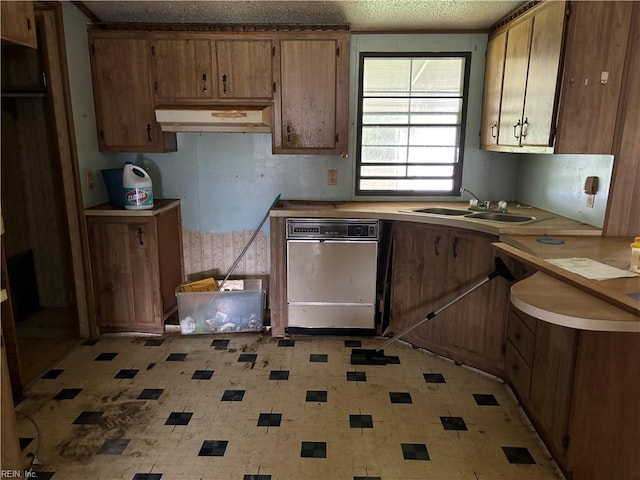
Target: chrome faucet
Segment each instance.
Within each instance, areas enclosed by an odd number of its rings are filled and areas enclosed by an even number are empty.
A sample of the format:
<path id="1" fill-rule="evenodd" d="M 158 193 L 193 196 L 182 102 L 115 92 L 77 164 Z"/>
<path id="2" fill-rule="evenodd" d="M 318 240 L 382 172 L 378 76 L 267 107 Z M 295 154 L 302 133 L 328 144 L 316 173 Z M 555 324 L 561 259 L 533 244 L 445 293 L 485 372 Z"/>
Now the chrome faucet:
<path id="1" fill-rule="evenodd" d="M 461 187 L 460 190 L 461 195 L 462 193 L 466 192 L 469 194 L 478 201 L 479 206 L 485 206 L 485 202 L 472 192 L 464 187 Z"/>
<path id="2" fill-rule="evenodd" d="M 460 187 L 460 194 L 466 192 L 473 197 L 477 201 L 477 205 L 471 205 L 468 210 L 487 210 L 494 209 L 503 213 L 507 213 L 507 202 L 503 201 L 498 202 L 496 207 L 492 207 L 491 201 L 482 201 L 479 197 L 469 190 L 464 187 Z"/>

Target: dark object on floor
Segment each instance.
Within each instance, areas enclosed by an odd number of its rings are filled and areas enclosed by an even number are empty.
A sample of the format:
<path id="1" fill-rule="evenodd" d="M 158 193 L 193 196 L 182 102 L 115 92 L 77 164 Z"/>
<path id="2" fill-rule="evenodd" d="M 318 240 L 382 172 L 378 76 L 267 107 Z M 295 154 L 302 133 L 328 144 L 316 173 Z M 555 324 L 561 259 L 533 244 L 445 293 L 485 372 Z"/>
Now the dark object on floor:
<path id="1" fill-rule="evenodd" d="M 384 351 L 385 350 L 362 349 L 353 348 L 351 356 L 351 365 L 380 365 L 395 364 L 399 363 L 397 356 L 385 356 Z"/>
<path id="2" fill-rule="evenodd" d="M 426 317 L 385 341 L 378 347 L 374 349 L 353 349 L 351 357 L 351 365 L 385 365 L 389 363 L 399 363 L 387 359 L 398 357 L 385 357 L 383 348 L 401 338 L 407 333 L 421 325 L 425 322 L 432 319 L 438 314 L 494 278 L 500 276 L 510 281 L 515 281 L 515 279 L 507 267 L 499 257 L 495 257 L 495 270 L 490 273 L 482 280 L 443 306 L 436 310 L 429 313 Z"/>

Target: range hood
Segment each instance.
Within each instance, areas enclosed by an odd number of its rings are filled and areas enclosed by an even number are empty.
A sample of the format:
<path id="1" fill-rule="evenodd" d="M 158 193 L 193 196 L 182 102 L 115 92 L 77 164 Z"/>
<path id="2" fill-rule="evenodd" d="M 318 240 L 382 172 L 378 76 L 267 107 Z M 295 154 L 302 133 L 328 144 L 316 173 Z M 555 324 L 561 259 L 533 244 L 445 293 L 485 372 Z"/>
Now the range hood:
<path id="1" fill-rule="evenodd" d="M 157 107 L 155 113 L 156 119 L 162 130 L 169 132 L 271 132 L 272 106 L 180 106 Z"/>

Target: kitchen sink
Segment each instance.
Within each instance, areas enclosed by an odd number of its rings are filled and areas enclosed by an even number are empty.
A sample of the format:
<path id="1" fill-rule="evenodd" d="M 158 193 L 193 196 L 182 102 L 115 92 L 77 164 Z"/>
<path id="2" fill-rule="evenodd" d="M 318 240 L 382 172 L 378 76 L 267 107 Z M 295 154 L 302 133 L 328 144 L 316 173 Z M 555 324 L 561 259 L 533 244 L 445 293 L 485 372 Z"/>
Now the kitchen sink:
<path id="1" fill-rule="evenodd" d="M 431 208 L 425 208 L 413 210 L 411 211 L 415 213 L 420 213 L 431 214 L 461 216 L 470 213 L 466 210 L 461 210 L 445 208 L 437 207 L 433 207 Z"/>
<path id="2" fill-rule="evenodd" d="M 466 214 L 466 218 L 488 220 L 504 222 L 511 222 L 515 223 L 526 222 L 537 219 L 535 217 L 522 215 L 508 214 L 497 212 L 479 212 L 467 215 Z"/>

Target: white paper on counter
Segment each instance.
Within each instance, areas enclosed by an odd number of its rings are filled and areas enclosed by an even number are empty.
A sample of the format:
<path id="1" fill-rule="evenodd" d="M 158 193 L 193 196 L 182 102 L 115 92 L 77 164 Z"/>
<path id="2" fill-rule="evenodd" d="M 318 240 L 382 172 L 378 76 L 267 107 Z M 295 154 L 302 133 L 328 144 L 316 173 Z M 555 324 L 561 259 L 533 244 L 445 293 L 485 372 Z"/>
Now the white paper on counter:
<path id="1" fill-rule="evenodd" d="M 575 257 L 573 258 L 560 258 L 546 259 L 544 260 L 564 269 L 580 275 L 589 279 L 596 280 L 604 280 L 617 278 L 632 277 L 639 276 L 631 271 L 621 269 L 595 261 L 589 258 L 581 258 Z"/>

